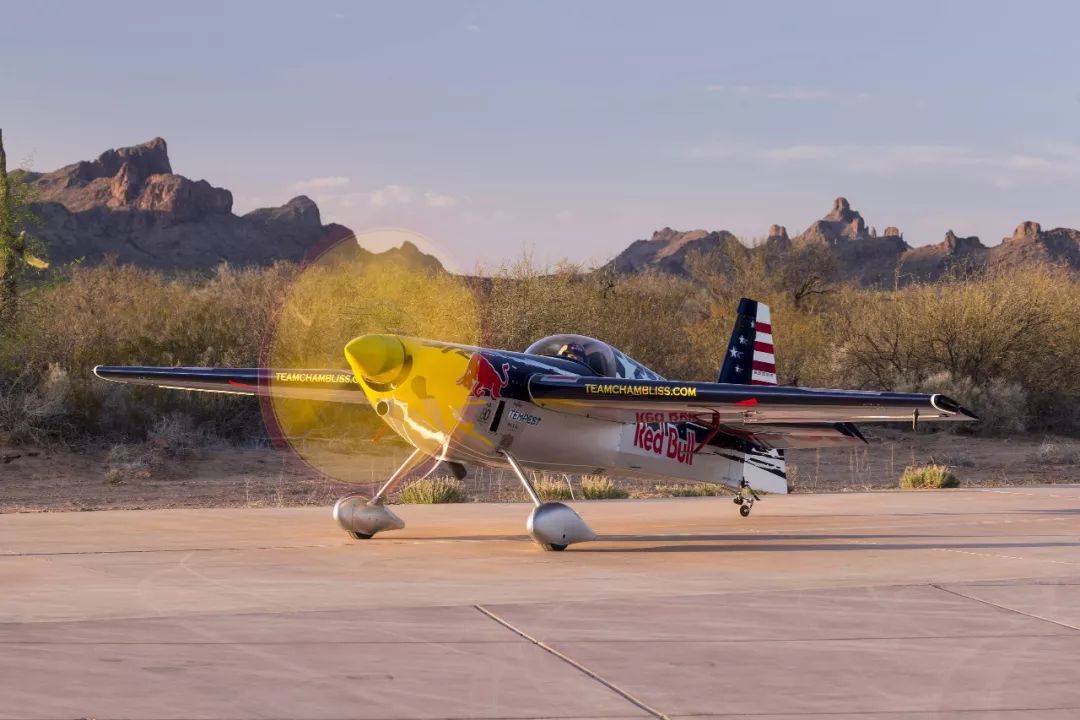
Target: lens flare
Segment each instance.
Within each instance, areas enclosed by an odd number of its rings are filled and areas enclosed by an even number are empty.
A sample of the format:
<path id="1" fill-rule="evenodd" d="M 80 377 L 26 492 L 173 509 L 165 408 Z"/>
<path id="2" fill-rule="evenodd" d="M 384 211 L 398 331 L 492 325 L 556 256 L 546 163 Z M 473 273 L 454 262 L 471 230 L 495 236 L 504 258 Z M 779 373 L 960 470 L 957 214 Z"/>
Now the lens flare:
<path id="1" fill-rule="evenodd" d="M 274 440 L 284 442 L 308 465 L 327 477 L 345 482 L 374 483 L 384 479 L 411 448 L 398 437 L 399 428 L 394 427 L 394 396 L 382 394 L 399 388 L 407 394 L 399 397 L 418 403 L 431 401 L 423 385 L 430 378 L 410 372 L 413 355 L 398 337 L 431 338 L 473 345 L 479 340 L 479 313 L 472 281 L 432 267 L 429 263 L 415 262 L 407 252 L 370 253 L 352 236 L 325 243 L 298 271 L 281 303 L 264 346 L 262 365 L 276 369 L 317 369 L 353 375 L 371 402 L 371 407 L 287 398 L 271 389 L 271 397 L 263 404 L 264 418 Z M 432 242 L 414 233 L 410 241 L 419 247 L 431 247 Z M 375 404 L 385 402 L 383 418 L 375 412 Z M 409 240 L 404 231 L 398 230 L 395 237 Z M 440 417 L 439 423 L 451 423 L 452 418 Z M 385 432 L 388 423 L 396 432 Z"/>

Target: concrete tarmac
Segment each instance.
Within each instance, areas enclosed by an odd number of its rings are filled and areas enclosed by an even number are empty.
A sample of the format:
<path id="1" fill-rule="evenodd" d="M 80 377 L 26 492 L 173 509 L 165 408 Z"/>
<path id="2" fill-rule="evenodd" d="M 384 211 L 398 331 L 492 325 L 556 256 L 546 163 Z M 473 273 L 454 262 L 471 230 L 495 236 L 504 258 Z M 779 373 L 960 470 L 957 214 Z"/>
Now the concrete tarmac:
<path id="1" fill-rule="evenodd" d="M 659 717 L 805 719 L 1080 718 L 1080 487 L 1030 488 L 767 497 L 743 520 L 729 498 L 588 502 L 575 507 L 604 539 L 557 553 L 540 552 L 523 534 L 528 505 L 403 506 L 396 508 L 409 527 L 368 541 L 352 541 L 335 526 L 327 508 L 88 512 L 0 516 L 0 718 L 642 718 Z"/>

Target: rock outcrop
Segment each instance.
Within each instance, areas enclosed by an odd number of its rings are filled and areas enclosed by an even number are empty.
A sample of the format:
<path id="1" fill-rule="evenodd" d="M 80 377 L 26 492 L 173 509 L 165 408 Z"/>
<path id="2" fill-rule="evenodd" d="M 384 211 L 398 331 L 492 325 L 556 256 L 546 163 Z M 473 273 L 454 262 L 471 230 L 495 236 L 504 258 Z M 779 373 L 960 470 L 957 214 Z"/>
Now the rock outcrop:
<path id="1" fill-rule="evenodd" d="M 1039 223 L 1031 221 L 1024 221 L 1016 228 L 1012 236 L 1004 238 L 999 246 L 992 248 L 990 262 L 996 266 L 1010 267 L 1033 262 L 1047 262 L 1066 265 L 1080 270 L 1080 231 L 1068 228 L 1057 228 L 1044 231 Z"/>
<path id="2" fill-rule="evenodd" d="M 811 261 L 828 271 L 830 277 L 871 287 L 887 287 L 914 282 L 936 281 L 948 276 L 962 276 L 987 267 L 1008 267 L 1035 262 L 1051 262 L 1080 271 L 1080 231 L 1066 228 L 1043 231 L 1038 222 L 1026 221 L 998 246 L 986 247 L 976 236 L 962 237 L 949 230 L 940 244 L 910 247 L 899 228 L 889 225 L 880 236 L 850 204 L 846 198 L 838 197 L 826 215 L 792 239 L 784 226 L 774 224 L 769 228 L 764 245 L 769 263 L 799 264 Z M 730 258 L 735 240 L 730 232 L 697 230 L 684 233 L 666 228 L 653 234 L 653 239 L 636 241 L 607 266 L 618 272 L 633 272 L 647 267 L 682 275 L 688 274 L 685 261 L 689 250 L 708 253 L 719 245 Z"/>
<path id="3" fill-rule="evenodd" d="M 632 273 L 647 269 L 653 269 L 676 274 L 684 274 L 688 271 L 687 262 L 693 254 L 711 255 L 724 260 L 724 254 L 732 250 L 740 251 L 745 249 L 731 232 L 696 230 L 682 232 L 666 227 L 653 233 L 652 239 L 636 241 L 603 268 L 620 273 Z"/>
<path id="4" fill-rule="evenodd" d="M 79 162 L 48 173 L 26 173 L 25 178 L 35 194 L 33 209 L 41 222 L 33 231 L 48 247 L 50 261 L 56 266 L 76 260 L 92 265 L 112 256 L 118 261 L 167 270 L 208 271 L 224 261 L 239 266 L 270 264 L 279 260 L 301 261 L 312 248 L 353 235 L 347 227 L 323 223 L 316 203 L 302 195 L 279 207 L 257 209 L 239 217 L 232 212 L 233 196 L 228 190 L 173 173 L 165 140 L 157 138 L 142 145 L 105 151 L 96 160 Z M 393 262 L 413 261 L 420 267 L 442 269 L 438 261 L 413 247 L 392 250 L 372 257 L 393 254 Z"/>
<path id="5" fill-rule="evenodd" d="M 977 236 L 962 237 L 949 230 L 941 243 L 913 248 L 904 253 L 900 260 L 898 278 L 902 284 L 918 281 L 935 281 L 947 276 L 962 276 L 981 269 L 985 266 L 988 260 L 989 252 Z"/>
<path id="6" fill-rule="evenodd" d="M 910 249 L 898 228 L 888 226 L 882 236 L 868 229 L 865 221 L 859 212 L 851 208 L 849 201 L 843 197 L 837 197 L 829 213 L 811 225 L 792 242 L 795 248 L 818 246 L 828 249 L 835 265 L 842 276 L 852 278 L 862 285 L 875 285 L 891 281 L 900 258 Z"/>

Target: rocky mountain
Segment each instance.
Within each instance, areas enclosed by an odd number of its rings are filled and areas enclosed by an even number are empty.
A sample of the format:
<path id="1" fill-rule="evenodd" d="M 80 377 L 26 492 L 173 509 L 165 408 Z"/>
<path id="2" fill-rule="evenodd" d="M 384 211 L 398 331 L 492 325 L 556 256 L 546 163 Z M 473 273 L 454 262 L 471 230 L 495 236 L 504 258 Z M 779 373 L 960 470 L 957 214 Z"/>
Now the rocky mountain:
<path id="1" fill-rule="evenodd" d="M 118 261 L 166 270 L 208 270 L 225 261 L 234 265 L 266 265 L 278 260 L 300 260 L 315 247 L 351 236 L 353 231 L 338 224 L 323 224 L 316 204 L 307 196 L 298 196 L 279 207 L 261 208 L 240 216 L 232 213 L 233 197 L 230 191 L 173 173 L 165 140 L 156 138 L 142 145 L 105 151 L 95 161 L 83 161 L 46 173 L 27 172 L 24 177 L 36 195 L 33 208 L 41 222 L 33 231 L 47 245 L 50 260 L 55 266 L 77 260 L 93 265 L 113 255 Z M 360 248 L 361 253 L 433 269 L 442 269 L 438 260 L 411 245 L 376 255 Z"/>
<path id="2" fill-rule="evenodd" d="M 950 274 L 965 274 L 985 267 L 991 251 L 982 244 L 977 236 L 959 237 L 950 229 L 941 243 L 909 249 L 899 258 L 899 278 L 902 283 L 914 281 L 934 281 Z"/>
<path id="3" fill-rule="evenodd" d="M 826 215 L 792 239 L 784 226 L 774 225 L 769 228 L 764 245 L 769 257 L 777 261 L 786 257 L 813 258 L 838 279 L 853 280 L 864 286 L 890 286 L 897 282 L 934 281 L 950 274 L 962 274 L 988 266 L 1009 267 L 1036 261 L 1059 263 L 1080 271 L 1080 231 L 1066 228 L 1043 231 L 1038 223 L 1028 221 L 1020 224 L 1012 235 L 993 247 L 984 246 L 978 237 L 962 237 L 949 230 L 940 244 L 910 247 L 897 227 L 889 226 L 879 235 L 850 204 L 847 199 L 839 197 Z M 619 272 L 634 272 L 649 268 L 682 275 L 688 274 L 687 258 L 693 253 L 724 253 L 729 257 L 736 239 L 731 232 L 696 230 L 685 232 L 664 228 L 647 240 L 637 240 L 604 267 Z"/>
<path id="4" fill-rule="evenodd" d="M 41 222 L 33 231 L 47 246 L 54 266 L 78 260 L 91 265 L 112 256 L 121 262 L 168 270 L 207 271 L 224 261 L 237 266 L 269 264 L 278 260 L 298 261 L 331 243 L 349 238 L 354 233 L 342 225 L 322 223 L 319 208 L 308 196 L 298 196 L 279 207 L 261 208 L 240 216 L 232 213 L 233 194 L 204 180 L 192 180 L 173 172 L 165 140 L 157 138 L 141 145 L 105 151 L 96 160 L 78 162 L 48 173 L 28 172 L 23 175 L 36 195 L 33 207 Z M 892 286 L 895 282 L 933 281 L 952 273 L 962 273 L 989 266 L 1009 267 L 1037 261 L 1061 263 L 1080 271 L 1080 231 L 1066 228 L 1043 230 L 1037 222 L 1025 221 L 998 245 L 987 247 L 976 237 L 962 237 L 949 230 L 940 244 L 910 247 L 897 227 L 886 227 L 881 235 L 841 196 L 828 213 L 792 238 L 781 224 L 769 227 L 764 244 L 771 262 L 791 258 L 795 264 L 812 263 L 837 279 L 855 281 L 865 286 Z M 731 258 L 748 251 L 735 235 L 725 230 L 678 231 L 666 226 L 647 239 L 635 241 L 601 269 L 618 273 L 634 273 L 648 268 L 685 276 L 693 256 L 706 255 L 714 268 L 730 267 Z M 444 269 L 439 260 L 407 242 L 400 247 L 376 254 L 357 246 L 358 256 L 435 272 Z"/>
<path id="5" fill-rule="evenodd" d="M 685 272 L 687 259 L 693 254 L 703 254 L 722 253 L 731 248 L 741 249 L 741 245 L 734 235 L 726 231 L 714 231 L 696 230 L 681 232 L 666 227 L 653 233 L 652 239 L 646 240 L 637 240 L 604 267 L 619 273 L 632 273 L 650 267 L 677 274 Z"/>

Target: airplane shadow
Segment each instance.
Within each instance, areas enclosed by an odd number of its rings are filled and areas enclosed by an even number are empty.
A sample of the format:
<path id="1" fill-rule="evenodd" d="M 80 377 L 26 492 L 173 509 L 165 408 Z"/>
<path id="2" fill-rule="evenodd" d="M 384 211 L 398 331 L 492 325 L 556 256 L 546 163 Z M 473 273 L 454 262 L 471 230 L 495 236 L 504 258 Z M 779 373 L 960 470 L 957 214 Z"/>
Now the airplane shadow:
<path id="1" fill-rule="evenodd" d="M 600 535 L 595 542 L 576 545 L 571 550 L 577 553 L 651 553 L 706 552 L 722 553 L 854 551 L 879 550 L 991 550 L 1049 548 L 1080 548 L 1080 542 L 1054 541 L 1028 542 L 956 542 L 956 535 L 894 534 L 714 534 Z M 449 536 L 414 538 L 398 537 L 394 539 L 414 541 L 521 541 L 526 539 L 523 535 Z M 1027 537 L 1061 537 L 1061 534 L 1036 534 Z M 628 546 L 614 547 L 597 546 L 606 543 L 615 543 Z M 894 539 L 907 542 L 881 542 Z M 864 541 L 859 543 L 845 542 L 851 540 Z"/>
<path id="2" fill-rule="evenodd" d="M 762 536 L 601 536 L 597 542 L 607 541 L 633 543 L 671 543 L 650 545 L 639 547 L 598 547 L 585 544 L 574 548 L 574 552 L 603 553 L 646 553 L 701 552 L 729 553 L 742 552 L 815 552 L 885 550 L 995 550 L 1029 548 L 1080 548 L 1080 542 L 932 542 L 924 543 L 910 542 L 892 543 L 870 542 L 849 543 L 843 541 L 847 539 L 884 539 L 891 536 L 806 536 L 802 537 L 789 535 L 766 538 L 770 540 L 835 540 L 835 543 L 825 542 L 761 543 Z M 909 541 L 924 537 L 930 541 L 941 536 L 908 536 L 899 536 Z M 724 541 L 746 541 L 754 544 L 727 545 Z M 699 544 L 703 542 L 715 541 L 715 544 Z"/>

